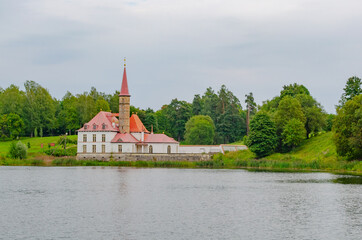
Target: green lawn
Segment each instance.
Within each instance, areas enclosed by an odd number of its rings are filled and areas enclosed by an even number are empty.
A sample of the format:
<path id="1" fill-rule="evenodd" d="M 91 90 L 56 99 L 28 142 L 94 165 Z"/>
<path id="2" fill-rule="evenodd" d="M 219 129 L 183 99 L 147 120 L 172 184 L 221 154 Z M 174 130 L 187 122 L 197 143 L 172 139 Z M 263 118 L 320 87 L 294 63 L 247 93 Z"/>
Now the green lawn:
<path id="1" fill-rule="evenodd" d="M 57 146 L 57 143 L 60 137 L 58 136 L 52 136 L 52 137 L 22 138 L 19 140 L 22 142 L 27 146 L 29 141 L 30 145 L 30 149 L 28 149 L 28 153 L 29 157 L 39 155 L 37 154 L 42 154 L 42 151 L 41 144 L 43 144 L 44 149 L 48 149 L 48 144 L 53 143 Z M 5 156 L 8 152 L 11 141 L 4 141 L 0 142 L 0 155 Z M 77 135 L 71 135 L 66 137 L 72 140 L 76 140 L 77 139 Z M 73 147 L 76 145 L 69 145 L 69 147 Z"/>

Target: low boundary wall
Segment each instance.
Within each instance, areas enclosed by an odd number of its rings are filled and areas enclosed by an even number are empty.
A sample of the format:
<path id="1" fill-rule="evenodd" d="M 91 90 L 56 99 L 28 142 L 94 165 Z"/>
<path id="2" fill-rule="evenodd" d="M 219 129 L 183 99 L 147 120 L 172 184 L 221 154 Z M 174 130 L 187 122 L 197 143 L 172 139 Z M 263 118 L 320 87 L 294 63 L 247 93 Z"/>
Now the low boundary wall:
<path id="1" fill-rule="evenodd" d="M 113 154 L 106 154 L 108 153 L 100 154 L 82 153 L 78 153 L 76 158 L 79 160 L 90 160 L 111 161 L 109 160 L 118 161 L 187 161 L 191 162 L 200 161 L 206 161 L 211 160 L 213 154 L 175 154 L 177 153 L 169 154 L 145 154 L 135 153 Z"/>

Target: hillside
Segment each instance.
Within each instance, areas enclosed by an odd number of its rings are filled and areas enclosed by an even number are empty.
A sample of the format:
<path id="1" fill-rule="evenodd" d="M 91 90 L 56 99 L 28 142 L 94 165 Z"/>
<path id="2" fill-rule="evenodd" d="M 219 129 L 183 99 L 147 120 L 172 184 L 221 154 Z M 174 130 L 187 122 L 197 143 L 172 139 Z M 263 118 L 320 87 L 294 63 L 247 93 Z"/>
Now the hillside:
<path id="1" fill-rule="evenodd" d="M 328 132 L 312 138 L 305 140 L 301 146 L 289 153 L 275 153 L 263 159 L 255 159 L 255 155 L 251 151 L 247 150 L 243 151 L 226 153 L 224 156 L 218 155 L 215 156 L 215 160 L 222 160 L 225 166 L 233 167 L 234 166 L 238 167 L 253 168 L 289 170 L 322 170 L 342 172 L 344 171 L 351 172 L 362 173 L 362 161 L 347 161 L 337 155 L 335 146 L 332 138 L 334 133 Z"/>

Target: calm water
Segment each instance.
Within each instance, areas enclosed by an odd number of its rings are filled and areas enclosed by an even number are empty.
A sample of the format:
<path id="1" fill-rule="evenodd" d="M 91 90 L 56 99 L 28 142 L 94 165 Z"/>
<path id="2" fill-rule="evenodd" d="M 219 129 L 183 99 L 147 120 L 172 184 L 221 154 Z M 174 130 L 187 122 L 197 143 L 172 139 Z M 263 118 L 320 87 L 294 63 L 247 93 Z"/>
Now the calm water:
<path id="1" fill-rule="evenodd" d="M 361 177 L 344 177 L 323 173 L 283 173 L 249 172 L 242 170 L 172 169 L 102 168 L 88 167 L 56 168 L 46 167 L 0 167 L 0 239 L 161 239 L 321 239 L 362 239 L 362 192 Z"/>

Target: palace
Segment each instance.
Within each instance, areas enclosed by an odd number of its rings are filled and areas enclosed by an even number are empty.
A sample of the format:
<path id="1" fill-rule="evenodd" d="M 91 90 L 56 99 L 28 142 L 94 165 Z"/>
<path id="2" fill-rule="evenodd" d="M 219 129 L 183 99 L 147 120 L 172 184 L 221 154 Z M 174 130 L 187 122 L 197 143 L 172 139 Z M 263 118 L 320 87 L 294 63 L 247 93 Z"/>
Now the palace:
<path id="1" fill-rule="evenodd" d="M 101 111 L 78 131 L 77 159 L 107 159 L 111 156 L 119 159 L 120 154 L 127 153 L 166 153 L 170 154 L 179 152 L 179 142 L 164 134 L 154 134 L 153 131 L 149 132 L 145 127 L 137 114 L 130 115 L 130 99 L 131 95 L 129 94 L 126 70 L 126 64 L 124 68 L 121 90 L 119 96 L 119 114 L 109 112 Z"/>

